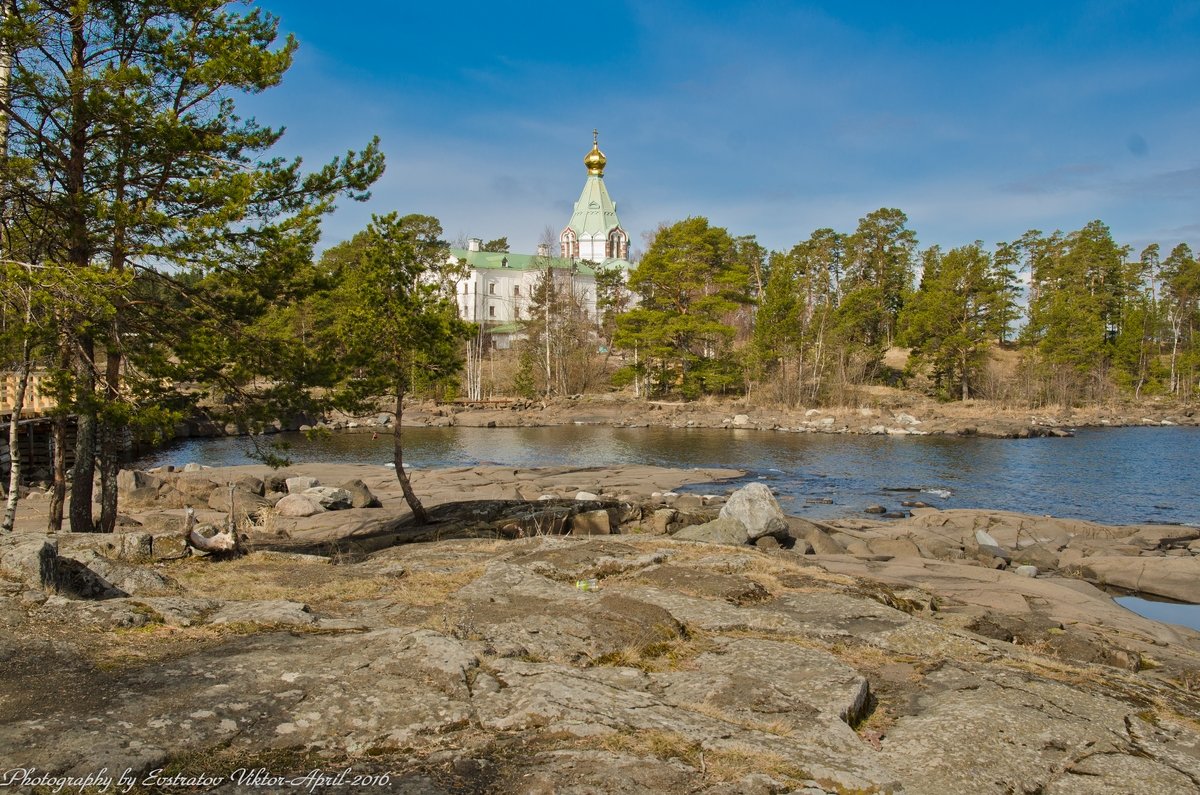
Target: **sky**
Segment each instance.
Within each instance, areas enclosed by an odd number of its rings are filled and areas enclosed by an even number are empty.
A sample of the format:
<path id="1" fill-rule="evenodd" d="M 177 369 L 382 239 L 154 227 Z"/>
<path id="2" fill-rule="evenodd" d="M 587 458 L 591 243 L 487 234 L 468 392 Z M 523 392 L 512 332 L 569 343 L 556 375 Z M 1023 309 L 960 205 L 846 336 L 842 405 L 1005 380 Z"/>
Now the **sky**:
<path id="1" fill-rule="evenodd" d="M 300 43 L 283 85 L 247 99 L 241 107 L 261 122 L 288 128 L 279 153 L 300 156 L 313 168 L 379 135 L 388 168 L 365 205 L 344 200 L 325 226 L 323 247 L 348 238 L 368 223 L 372 213 L 424 213 L 440 218 L 448 240 L 507 236 L 515 252 L 532 252 L 549 227 L 556 241 L 583 186 L 594 127 L 608 161 L 604 179 L 635 250 L 657 225 L 699 215 L 737 235 L 753 234 L 771 250 L 786 250 L 823 226 L 850 233 L 861 217 L 883 206 L 903 209 L 922 246 L 1011 241 L 1030 229 L 1071 231 L 1099 218 L 1136 254 L 1147 243 L 1200 245 L 1200 0 L 1046 0 L 980 3 L 957 1 L 695 2 L 414 2 L 259 0 Z"/>

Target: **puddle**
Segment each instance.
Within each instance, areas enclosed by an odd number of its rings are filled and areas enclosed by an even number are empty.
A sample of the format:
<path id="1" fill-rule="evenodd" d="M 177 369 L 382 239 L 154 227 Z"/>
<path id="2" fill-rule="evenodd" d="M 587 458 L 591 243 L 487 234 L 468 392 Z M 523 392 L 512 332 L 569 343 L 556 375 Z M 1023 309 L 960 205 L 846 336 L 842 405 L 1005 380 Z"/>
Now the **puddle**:
<path id="1" fill-rule="evenodd" d="M 1145 617 L 1162 622 L 1185 626 L 1200 632 L 1200 605 L 1152 600 L 1140 597 L 1123 596 L 1113 598 L 1116 603 L 1129 610 Z"/>

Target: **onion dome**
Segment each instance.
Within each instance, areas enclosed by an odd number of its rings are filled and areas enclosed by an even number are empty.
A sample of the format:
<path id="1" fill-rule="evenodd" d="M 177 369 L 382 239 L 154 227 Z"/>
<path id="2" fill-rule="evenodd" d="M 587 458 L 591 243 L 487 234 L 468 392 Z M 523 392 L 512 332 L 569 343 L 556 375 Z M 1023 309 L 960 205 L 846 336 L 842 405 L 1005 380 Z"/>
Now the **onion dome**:
<path id="1" fill-rule="evenodd" d="M 598 148 L 598 130 L 593 130 L 594 138 L 592 150 L 584 157 L 584 163 L 588 170 L 588 174 L 602 176 L 607 160 L 605 156 Z"/>

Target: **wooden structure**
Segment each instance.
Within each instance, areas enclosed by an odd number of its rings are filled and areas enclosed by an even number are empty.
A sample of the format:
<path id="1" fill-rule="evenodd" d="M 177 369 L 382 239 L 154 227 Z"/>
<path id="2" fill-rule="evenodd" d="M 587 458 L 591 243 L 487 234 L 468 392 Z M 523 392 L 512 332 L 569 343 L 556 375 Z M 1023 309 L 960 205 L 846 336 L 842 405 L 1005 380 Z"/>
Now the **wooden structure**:
<path id="1" fill-rule="evenodd" d="M 21 454 L 23 481 L 48 480 L 52 470 L 53 420 L 47 416 L 56 405 L 53 399 L 41 391 L 41 374 L 36 372 L 31 375 L 18 425 L 18 442 Z M 12 418 L 18 383 L 18 374 L 11 372 L 0 373 L 0 476 L 7 487 L 11 458 L 9 447 L 9 428 Z M 74 462 L 75 418 L 68 418 L 66 454 L 68 467 Z"/>
<path id="2" fill-rule="evenodd" d="M 41 389 L 42 374 L 35 371 L 31 374 L 25 397 L 22 413 L 22 419 L 44 416 L 55 407 L 56 403 L 51 397 L 43 393 Z M 13 413 L 19 378 L 18 373 L 11 372 L 0 372 L 0 421 L 5 420 Z"/>

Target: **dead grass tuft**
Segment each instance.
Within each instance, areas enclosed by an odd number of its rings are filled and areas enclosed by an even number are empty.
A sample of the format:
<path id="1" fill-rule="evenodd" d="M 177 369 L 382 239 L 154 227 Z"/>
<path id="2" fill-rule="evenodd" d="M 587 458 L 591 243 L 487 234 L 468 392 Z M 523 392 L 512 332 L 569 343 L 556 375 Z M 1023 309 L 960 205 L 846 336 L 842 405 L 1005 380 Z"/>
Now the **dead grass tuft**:
<path id="1" fill-rule="evenodd" d="M 455 592 L 481 576 L 486 569 L 486 564 L 476 563 L 460 569 L 447 571 L 419 570 L 406 573 L 388 593 L 388 597 L 398 604 L 413 606 L 431 607 L 441 605 Z"/>
<path id="2" fill-rule="evenodd" d="M 634 668 L 647 672 L 659 672 L 685 669 L 690 662 L 708 646 L 707 639 L 690 632 L 683 636 L 667 625 L 659 624 L 647 631 L 633 642 L 618 650 L 602 655 L 592 662 L 593 666 L 626 667 Z"/>

